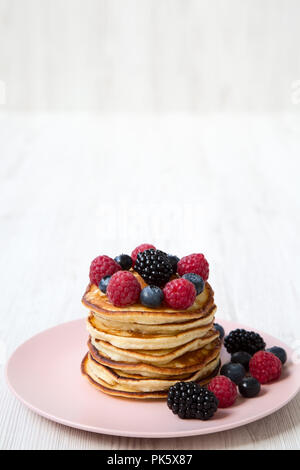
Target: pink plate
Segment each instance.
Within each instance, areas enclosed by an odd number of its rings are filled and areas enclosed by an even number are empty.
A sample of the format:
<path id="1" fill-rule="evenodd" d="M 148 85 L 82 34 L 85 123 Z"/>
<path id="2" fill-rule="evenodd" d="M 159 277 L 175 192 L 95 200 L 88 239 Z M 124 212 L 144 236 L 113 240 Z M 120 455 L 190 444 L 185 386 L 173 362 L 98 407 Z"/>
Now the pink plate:
<path id="1" fill-rule="evenodd" d="M 233 407 L 218 411 L 210 421 L 182 420 L 172 414 L 164 401 L 138 401 L 107 396 L 93 388 L 81 374 L 80 363 L 87 350 L 87 334 L 84 320 L 80 319 L 47 330 L 33 337 L 18 348 L 9 360 L 7 367 L 7 380 L 12 391 L 25 405 L 42 416 L 62 424 L 92 432 L 121 436 L 155 438 L 166 438 L 199 435 L 228 430 L 255 421 L 272 413 L 284 406 L 296 395 L 300 388 L 300 365 L 289 360 L 279 381 L 272 384 L 263 386 L 259 396 L 252 399 L 239 398 Z M 269 347 L 275 345 L 284 347 L 291 359 L 293 351 L 280 341 L 264 333 L 261 333 Z M 243 326 L 236 323 L 219 320 L 226 332 Z M 224 360 L 229 360 L 225 349 L 222 354 Z"/>

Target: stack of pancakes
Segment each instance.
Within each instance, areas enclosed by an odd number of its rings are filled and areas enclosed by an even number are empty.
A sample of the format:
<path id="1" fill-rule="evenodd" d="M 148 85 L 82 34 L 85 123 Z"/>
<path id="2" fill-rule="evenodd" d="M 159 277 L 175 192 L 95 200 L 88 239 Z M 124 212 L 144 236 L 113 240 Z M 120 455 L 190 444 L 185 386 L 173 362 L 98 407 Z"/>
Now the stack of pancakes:
<path id="1" fill-rule="evenodd" d="M 218 333 L 213 326 L 216 309 L 212 287 L 206 282 L 203 292 L 197 296 L 193 305 L 186 310 L 180 311 L 164 307 L 153 309 L 136 304 L 124 308 L 114 307 L 96 285 L 90 284 L 83 297 L 83 304 L 91 311 L 87 320 L 87 326 L 90 337 L 88 343 L 89 351 L 82 361 L 82 371 L 93 385 L 105 393 L 116 396 L 136 398 L 162 398 L 167 396 L 169 387 L 179 381 L 195 381 L 203 385 L 209 382 L 212 377 L 217 374 L 219 369 L 221 344 Z M 143 280 L 137 276 L 143 287 Z"/>

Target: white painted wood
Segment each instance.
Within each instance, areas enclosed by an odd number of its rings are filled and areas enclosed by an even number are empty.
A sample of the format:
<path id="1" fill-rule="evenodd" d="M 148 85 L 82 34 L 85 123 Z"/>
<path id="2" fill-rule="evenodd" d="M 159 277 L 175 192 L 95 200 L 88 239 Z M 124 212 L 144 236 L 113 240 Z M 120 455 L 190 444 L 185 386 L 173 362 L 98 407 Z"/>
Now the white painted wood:
<path id="1" fill-rule="evenodd" d="M 4 348 L 8 356 L 21 343 L 32 335 L 56 324 L 86 316 L 80 300 L 87 282 L 90 259 L 101 253 L 116 255 L 146 241 L 179 255 L 201 250 L 208 256 L 211 269 L 211 282 L 215 290 L 219 318 L 235 320 L 266 331 L 296 347 L 300 338 L 299 249 L 300 208 L 299 181 L 300 120 L 297 115 L 230 115 L 215 114 L 199 117 L 182 114 L 163 116 L 140 115 L 42 114 L 2 114 L 0 118 L 0 220 L 1 264 L 0 357 L 1 361 L 0 398 L 0 447 L 6 449 L 165 449 L 230 449 L 300 449 L 300 396 L 296 397 L 288 406 L 268 418 L 238 429 L 214 435 L 170 440 L 131 439 L 89 434 L 52 423 L 30 412 L 11 395 L 4 382 Z"/>
<path id="2" fill-rule="evenodd" d="M 262 111 L 285 110 L 293 108 L 292 90 L 300 79 L 299 28 L 300 2 L 295 0 L 67 0 L 0 0 L 0 78 L 6 85 L 8 108 L 17 110 L 46 109 L 117 111 L 233 111 Z"/>

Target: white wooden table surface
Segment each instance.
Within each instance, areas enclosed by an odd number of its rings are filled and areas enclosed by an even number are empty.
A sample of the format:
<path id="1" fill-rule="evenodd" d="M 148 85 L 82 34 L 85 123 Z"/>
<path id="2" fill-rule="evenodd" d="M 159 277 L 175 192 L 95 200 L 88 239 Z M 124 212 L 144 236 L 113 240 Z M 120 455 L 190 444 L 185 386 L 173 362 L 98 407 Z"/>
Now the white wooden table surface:
<path id="1" fill-rule="evenodd" d="M 300 145 L 300 120 L 297 115 L 257 116 L 229 115 L 213 115 L 198 117 L 184 115 L 156 116 L 119 115 L 115 116 L 1 114 L 0 119 L 0 216 L 1 262 L 0 279 L 1 301 L 0 350 L 1 354 L 0 413 L 0 447 L 6 449 L 274 449 L 300 448 L 300 395 L 285 408 L 263 420 L 231 431 L 206 436 L 165 440 L 133 439 L 92 434 L 59 425 L 37 416 L 20 403 L 8 390 L 4 380 L 4 362 L 16 347 L 32 335 L 56 324 L 85 316 L 86 312 L 79 301 L 88 280 L 89 263 L 98 254 L 116 255 L 124 251 L 128 252 L 140 242 L 151 242 L 163 249 L 180 256 L 196 251 L 203 251 L 209 260 L 211 271 L 210 280 L 215 290 L 219 318 L 235 320 L 269 332 L 300 351 L 299 233 L 300 223 L 299 165 Z"/>

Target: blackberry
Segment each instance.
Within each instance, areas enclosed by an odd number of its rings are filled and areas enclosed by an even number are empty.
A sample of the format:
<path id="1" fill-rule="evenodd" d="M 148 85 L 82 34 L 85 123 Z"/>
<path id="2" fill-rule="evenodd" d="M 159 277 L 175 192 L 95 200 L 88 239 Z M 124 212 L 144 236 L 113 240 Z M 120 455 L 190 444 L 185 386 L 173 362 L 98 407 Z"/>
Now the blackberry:
<path id="1" fill-rule="evenodd" d="M 230 332 L 228 336 L 225 337 L 224 342 L 225 348 L 227 349 L 228 353 L 232 354 L 236 352 L 243 351 L 247 352 L 252 355 L 256 353 L 256 352 L 260 350 L 264 350 L 266 345 L 262 337 L 258 333 L 247 331 L 243 329 L 237 329 Z"/>
<path id="2" fill-rule="evenodd" d="M 149 249 L 142 252 L 138 253 L 136 262 L 134 268 L 148 284 L 149 284 L 161 287 L 165 285 L 170 279 L 173 273 L 173 268 L 168 258 L 167 254 L 159 250 Z"/>
<path id="3" fill-rule="evenodd" d="M 167 402 L 168 406 L 174 414 L 177 414 L 179 418 L 184 419 L 194 418 L 193 419 L 207 420 L 213 416 L 218 407 L 218 400 L 214 394 L 214 393 L 194 382 L 179 382 L 169 388 Z"/>

